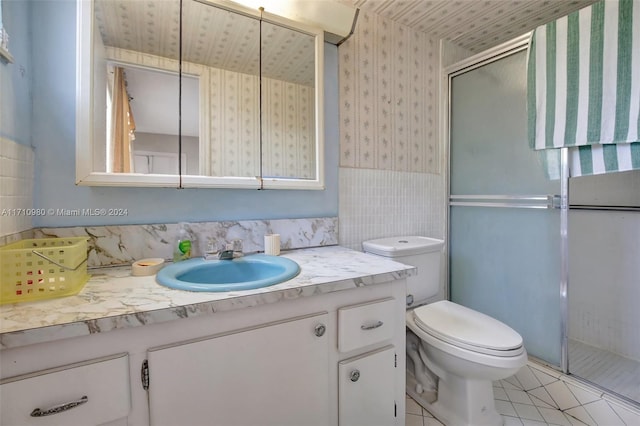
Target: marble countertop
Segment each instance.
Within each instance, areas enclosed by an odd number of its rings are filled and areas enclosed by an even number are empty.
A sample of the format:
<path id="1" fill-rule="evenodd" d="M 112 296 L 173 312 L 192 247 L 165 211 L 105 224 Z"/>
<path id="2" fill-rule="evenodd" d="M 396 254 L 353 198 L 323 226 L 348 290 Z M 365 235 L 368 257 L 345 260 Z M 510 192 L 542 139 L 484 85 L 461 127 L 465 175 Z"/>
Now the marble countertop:
<path id="1" fill-rule="evenodd" d="M 155 276 L 133 277 L 129 266 L 115 267 L 90 270 L 92 277 L 78 295 L 43 301 L 0 306 L 0 350 L 72 337 L 149 324 L 237 309 L 377 284 L 407 277 L 415 273 L 415 268 L 386 259 L 337 246 L 284 251 L 281 255 L 297 262 L 301 268 L 300 274 L 291 280 L 266 288 L 233 292 L 215 293 L 187 292 L 163 287 L 155 282 Z"/>

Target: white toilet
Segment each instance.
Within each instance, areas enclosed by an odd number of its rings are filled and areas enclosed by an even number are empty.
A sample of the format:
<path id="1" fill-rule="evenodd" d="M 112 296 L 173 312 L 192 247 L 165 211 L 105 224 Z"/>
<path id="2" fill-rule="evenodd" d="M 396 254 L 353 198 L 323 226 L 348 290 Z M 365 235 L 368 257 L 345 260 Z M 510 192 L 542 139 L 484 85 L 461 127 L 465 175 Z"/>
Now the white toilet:
<path id="1" fill-rule="evenodd" d="M 425 304 L 438 296 L 443 287 L 440 278 L 443 241 L 419 236 L 409 236 L 377 239 L 363 242 L 364 252 L 391 258 L 396 261 L 418 267 L 418 274 L 407 279 L 407 392 L 437 418 L 447 426 L 503 425 L 503 419 L 495 410 L 492 382 L 511 376 L 527 363 L 527 355 L 522 338 L 518 333 L 498 320 L 473 310 L 446 300 Z"/>

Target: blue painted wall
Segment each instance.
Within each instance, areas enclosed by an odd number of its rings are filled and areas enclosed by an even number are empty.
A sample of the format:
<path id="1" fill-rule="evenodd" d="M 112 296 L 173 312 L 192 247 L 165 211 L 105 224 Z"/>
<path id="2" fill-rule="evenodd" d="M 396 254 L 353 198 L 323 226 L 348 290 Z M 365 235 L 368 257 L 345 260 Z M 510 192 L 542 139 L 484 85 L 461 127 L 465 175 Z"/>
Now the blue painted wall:
<path id="1" fill-rule="evenodd" d="M 0 136 L 24 145 L 31 145 L 31 81 L 32 77 L 31 54 L 31 34 L 28 26 L 31 1 L 2 1 L 2 18 L 3 24 L 10 36 L 9 47 L 10 52 L 14 59 L 14 63 L 9 63 L 0 59 Z"/>
<path id="2" fill-rule="evenodd" d="M 129 214 L 120 217 L 62 216 L 50 215 L 34 217 L 34 227 L 52 227 L 117 224 L 166 223 L 182 221 L 211 221 L 338 216 L 338 149 L 339 145 L 338 108 L 338 59 L 336 46 L 325 44 L 325 177 L 326 189 L 322 191 L 277 190 L 195 189 L 80 187 L 75 185 L 75 73 L 76 9 L 74 0 L 51 1 L 36 1 L 31 3 L 33 64 L 33 85 L 32 142 L 36 150 L 34 208 L 46 209 L 126 208 Z"/>

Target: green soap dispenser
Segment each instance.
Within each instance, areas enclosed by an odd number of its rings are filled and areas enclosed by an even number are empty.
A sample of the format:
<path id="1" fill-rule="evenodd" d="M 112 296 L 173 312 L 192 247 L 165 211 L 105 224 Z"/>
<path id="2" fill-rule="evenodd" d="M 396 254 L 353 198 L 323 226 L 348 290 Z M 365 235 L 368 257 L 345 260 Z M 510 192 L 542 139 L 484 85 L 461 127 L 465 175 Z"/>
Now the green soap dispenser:
<path id="1" fill-rule="evenodd" d="M 187 229 L 186 223 L 182 222 L 178 224 L 178 231 L 177 236 L 176 243 L 174 247 L 173 257 L 173 261 L 177 262 L 191 258 L 191 241 Z"/>

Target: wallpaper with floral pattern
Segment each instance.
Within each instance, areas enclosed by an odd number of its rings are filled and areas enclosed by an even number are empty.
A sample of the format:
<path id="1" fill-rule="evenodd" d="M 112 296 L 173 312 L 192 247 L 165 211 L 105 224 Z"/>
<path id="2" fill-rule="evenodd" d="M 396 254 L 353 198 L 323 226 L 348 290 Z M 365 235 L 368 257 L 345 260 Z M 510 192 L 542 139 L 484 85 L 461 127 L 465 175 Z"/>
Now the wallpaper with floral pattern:
<path id="1" fill-rule="evenodd" d="M 439 173 L 437 130 L 437 80 L 439 65 L 438 40 L 385 17 L 361 9 L 354 35 L 339 47 L 340 123 L 341 138 L 340 155 L 340 166 L 426 173 Z"/>

